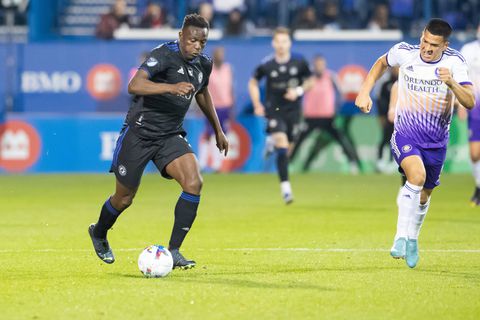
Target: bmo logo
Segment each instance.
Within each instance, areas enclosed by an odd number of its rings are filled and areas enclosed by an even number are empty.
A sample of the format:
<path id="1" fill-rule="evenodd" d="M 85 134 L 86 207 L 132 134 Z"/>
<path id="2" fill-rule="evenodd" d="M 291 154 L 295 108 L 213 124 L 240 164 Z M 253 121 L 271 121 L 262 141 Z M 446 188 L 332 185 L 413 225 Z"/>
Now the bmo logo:
<path id="1" fill-rule="evenodd" d="M 0 168 L 10 172 L 21 172 L 26 170 L 38 161 L 41 145 L 40 138 L 36 130 L 32 126 L 25 122 L 21 121 L 9 121 L 0 126 Z"/>
<path id="2" fill-rule="evenodd" d="M 343 96 L 346 101 L 354 101 L 361 87 L 363 82 L 367 75 L 367 70 L 359 65 L 345 65 L 338 73 L 338 77 L 340 84 L 340 90 Z"/>
<path id="3" fill-rule="evenodd" d="M 50 73 L 42 71 L 24 71 L 21 76 L 21 84 L 22 92 L 27 93 L 76 93 L 81 89 L 82 81 L 81 77 L 78 73 L 73 71 L 55 72 Z"/>
<path id="4" fill-rule="evenodd" d="M 98 64 L 93 67 L 89 72 L 87 76 L 87 89 L 91 96 L 98 100 L 109 100 L 114 98 L 118 96 L 121 90 L 122 85 L 122 81 L 121 74 L 118 68 L 113 65 L 109 64 Z"/>

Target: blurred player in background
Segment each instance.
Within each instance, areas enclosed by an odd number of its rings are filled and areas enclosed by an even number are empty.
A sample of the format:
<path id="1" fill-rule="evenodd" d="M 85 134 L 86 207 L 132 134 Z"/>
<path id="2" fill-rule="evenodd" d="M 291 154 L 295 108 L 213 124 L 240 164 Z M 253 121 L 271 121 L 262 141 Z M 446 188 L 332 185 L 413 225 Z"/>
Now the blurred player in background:
<path id="1" fill-rule="evenodd" d="M 225 49 L 222 47 L 216 47 L 213 51 L 213 66 L 209 82 L 209 91 L 223 131 L 226 133 L 230 122 L 233 118 L 234 92 L 233 89 L 233 74 L 232 67 L 229 63 L 225 62 Z M 211 158 L 211 169 L 216 172 L 220 171 L 222 164 L 222 154 L 216 150 L 216 142 L 215 133 L 210 123 L 206 123 L 206 134 L 205 132 L 206 143 L 202 144 L 199 153 L 199 157 L 200 165 L 202 170 L 208 168 L 208 159 Z"/>
<path id="2" fill-rule="evenodd" d="M 336 102 L 335 96 L 337 86 L 335 78 L 335 74 L 331 71 L 327 69 L 327 60 L 321 55 L 316 55 L 313 60 L 313 68 L 314 76 L 312 82 L 312 88 L 305 95 L 303 106 L 303 110 L 305 126 L 296 142 L 291 155 L 292 160 L 294 158 L 300 146 L 307 136 L 316 130 L 325 131 L 341 146 L 350 163 L 350 167 L 353 173 L 358 173 L 360 169 L 360 161 L 355 149 L 343 133 L 335 126 Z M 328 145 L 331 140 L 330 138 L 326 144 L 322 138 L 322 135 L 319 135 L 309 153 L 306 161 L 303 166 L 303 170 L 307 171 L 313 161 L 321 150 Z"/>
<path id="3" fill-rule="evenodd" d="M 267 120 L 267 133 L 273 141 L 277 157 L 277 170 L 279 176 L 282 196 L 286 204 L 293 202 L 293 195 L 288 172 L 289 152 L 299 133 L 302 109 L 301 102 L 304 92 L 310 89 L 312 85 L 311 74 L 308 63 L 301 55 L 291 53 L 291 41 L 289 30 L 285 28 L 277 28 L 274 32 L 272 42 L 274 53 L 266 57 L 259 66 L 255 69 L 253 77 L 249 81 L 249 91 L 256 116 L 265 116 Z M 260 99 L 259 80 L 266 77 L 266 97 L 265 106 Z"/>
<path id="4" fill-rule="evenodd" d="M 469 74 L 473 82 L 476 98 L 476 102 L 475 106 L 468 114 L 469 145 L 470 157 L 472 163 L 474 182 L 475 180 L 475 189 L 471 201 L 472 205 L 476 206 L 480 205 L 480 23 L 477 29 L 477 40 L 471 42 L 464 45 L 461 50 L 462 55 L 466 58 L 469 70 Z M 459 111 L 463 109 L 460 107 Z"/>
<path id="5" fill-rule="evenodd" d="M 215 130 L 218 150 L 228 152 L 228 142 L 222 130 L 209 93 L 208 86 L 212 65 L 211 60 L 202 53 L 207 41 L 209 25 L 205 19 L 196 14 L 192 14 L 185 17 L 178 41 L 165 43 L 153 49 L 130 82 L 128 88 L 129 93 L 135 96 L 118 139 L 110 171 L 116 174 L 116 191 L 103 205 L 98 222 L 90 225 L 88 230 L 97 256 L 106 263 L 113 263 L 115 258 L 107 240 L 107 232 L 114 224 L 120 214 L 131 205 L 139 186 L 142 174 L 148 162 L 152 160 L 164 178 L 176 180 L 183 190 L 179 198 L 174 211 L 175 219 L 169 245 L 175 268 L 190 268 L 195 266 L 195 261 L 185 259 L 179 250 L 196 217 L 202 183 L 198 162 L 189 144 L 185 138 L 186 133 L 182 126 L 185 115 L 194 97 Z"/>
<path id="6" fill-rule="evenodd" d="M 419 45 L 412 45 L 402 42 L 395 45 L 373 65 L 354 103 L 365 113 L 370 112 L 372 104 L 370 93 L 375 83 L 388 67 L 399 66 L 398 95 L 393 134 L 391 140 L 391 147 L 396 161 L 407 180 L 402 189 L 398 216 L 397 231 L 391 253 L 393 258 L 405 258 L 407 265 L 412 269 L 418 264 L 418 236 L 430 203 L 430 196 L 434 188 L 440 184 L 439 180 L 445 158 L 449 135 L 449 130 L 455 97 L 465 107 L 469 109 L 473 108 L 475 101 L 472 84 L 468 76 L 466 61 L 459 52 L 448 47 L 448 39 L 452 31 L 451 27 L 446 21 L 439 19 L 431 19 L 422 33 Z"/>
<path id="7" fill-rule="evenodd" d="M 384 151 L 384 147 L 388 145 L 393 132 L 393 117 L 391 120 L 388 116 L 389 111 L 391 102 L 391 93 L 393 85 L 397 81 L 398 77 L 398 67 L 394 67 L 390 69 L 390 75 L 387 81 L 384 82 L 381 87 L 377 103 L 378 111 L 378 117 L 382 130 L 382 137 L 378 146 L 377 157 L 377 161 L 376 168 L 378 172 L 386 172 L 389 163 L 393 160 L 391 152 L 389 152 L 389 161 L 383 157 Z"/>

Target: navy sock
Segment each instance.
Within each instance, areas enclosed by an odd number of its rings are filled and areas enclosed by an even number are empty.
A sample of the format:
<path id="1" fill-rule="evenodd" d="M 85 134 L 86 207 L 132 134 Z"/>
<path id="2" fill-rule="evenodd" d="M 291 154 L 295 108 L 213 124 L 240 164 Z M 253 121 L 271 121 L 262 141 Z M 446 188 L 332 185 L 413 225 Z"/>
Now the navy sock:
<path id="1" fill-rule="evenodd" d="M 182 244 L 196 217 L 198 207 L 200 200 L 200 195 L 196 195 L 183 191 L 178 200 L 175 209 L 175 219 L 173 228 L 169 244 L 169 249 L 178 249 Z"/>
<path id="2" fill-rule="evenodd" d="M 286 148 L 276 148 L 277 156 L 276 163 L 277 161 L 277 169 L 279 177 L 281 182 L 290 180 L 289 179 L 288 174 L 288 154 L 287 156 L 288 149 Z"/>
<path id="3" fill-rule="evenodd" d="M 109 197 L 102 207 L 99 219 L 94 228 L 93 233 L 94 237 L 103 239 L 106 238 L 107 232 L 113 225 L 122 211 L 116 210 L 112 205 Z"/>

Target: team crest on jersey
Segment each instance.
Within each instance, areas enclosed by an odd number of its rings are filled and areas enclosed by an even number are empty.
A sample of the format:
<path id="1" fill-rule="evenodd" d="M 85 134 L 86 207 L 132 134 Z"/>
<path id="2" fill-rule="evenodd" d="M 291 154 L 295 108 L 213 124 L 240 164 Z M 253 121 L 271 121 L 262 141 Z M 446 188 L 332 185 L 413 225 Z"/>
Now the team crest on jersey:
<path id="1" fill-rule="evenodd" d="M 298 73 L 298 68 L 294 66 L 289 69 L 289 74 L 293 76 L 297 75 Z"/>
<path id="2" fill-rule="evenodd" d="M 187 69 L 189 76 L 192 76 L 193 78 L 193 69 L 189 67 Z"/>
<path id="3" fill-rule="evenodd" d="M 271 119 L 269 122 L 269 126 L 270 128 L 274 128 L 277 127 L 278 124 L 276 119 Z"/>
<path id="4" fill-rule="evenodd" d="M 146 61 L 147 66 L 152 67 L 158 64 L 158 62 L 154 57 L 150 57 L 147 61 L 147 63 Z"/>
<path id="5" fill-rule="evenodd" d="M 203 73 L 201 72 L 199 72 L 198 77 L 198 82 L 201 83 L 203 79 Z"/>
<path id="6" fill-rule="evenodd" d="M 402 147 L 402 151 L 403 153 L 407 153 L 411 151 L 412 150 L 412 146 L 408 144 L 409 145 L 405 145 Z"/>
<path id="7" fill-rule="evenodd" d="M 284 65 L 283 65 L 279 67 L 279 71 L 282 73 L 286 72 L 287 71 L 287 67 Z"/>
<path id="8" fill-rule="evenodd" d="M 121 176 L 126 176 L 127 172 L 127 170 L 125 166 L 123 165 L 119 165 L 118 170 L 118 171 Z"/>

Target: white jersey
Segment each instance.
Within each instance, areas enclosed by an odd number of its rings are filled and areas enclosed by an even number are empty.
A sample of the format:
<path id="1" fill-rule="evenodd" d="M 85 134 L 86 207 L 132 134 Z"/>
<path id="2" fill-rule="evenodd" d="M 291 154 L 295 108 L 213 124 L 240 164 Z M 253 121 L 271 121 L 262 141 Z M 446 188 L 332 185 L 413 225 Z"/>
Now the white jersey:
<path id="1" fill-rule="evenodd" d="M 468 43 L 463 46 L 460 52 L 466 59 L 469 71 L 469 75 L 472 81 L 474 87 L 475 97 L 476 103 L 474 108 L 469 112 L 469 116 L 475 119 L 480 120 L 480 39 Z"/>
<path id="2" fill-rule="evenodd" d="M 386 55 L 387 63 L 391 66 L 399 66 L 398 93 L 394 126 L 396 132 L 412 140 L 412 142 L 424 148 L 438 148 L 446 146 L 449 136 L 449 130 L 453 109 L 453 92 L 438 78 L 438 69 L 441 67 L 449 69 L 455 81 L 462 85 L 471 83 L 468 75 L 466 62 L 463 56 L 456 50 L 447 47 L 439 60 L 432 62 L 424 62 L 420 55 L 420 46 L 401 42 L 392 47 Z"/>

